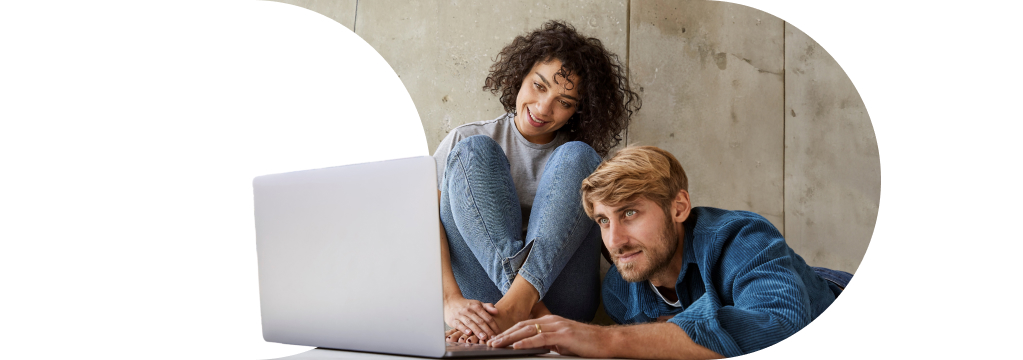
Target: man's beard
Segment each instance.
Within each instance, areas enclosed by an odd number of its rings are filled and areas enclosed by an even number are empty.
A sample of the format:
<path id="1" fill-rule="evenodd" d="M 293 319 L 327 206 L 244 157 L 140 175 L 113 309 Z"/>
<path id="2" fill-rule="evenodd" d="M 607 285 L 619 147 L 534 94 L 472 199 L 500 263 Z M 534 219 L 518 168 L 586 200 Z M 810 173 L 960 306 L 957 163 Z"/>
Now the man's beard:
<path id="1" fill-rule="evenodd" d="M 636 282 L 648 280 L 650 276 L 668 267 L 671 260 L 678 248 L 678 233 L 670 217 L 668 217 L 660 238 L 656 244 L 663 245 L 667 245 L 662 247 L 649 248 L 634 246 L 620 248 L 611 253 L 612 258 L 619 273 L 626 282 Z M 630 262 L 625 264 L 619 264 L 618 259 L 622 254 L 633 252 L 637 250 L 643 250 L 648 260 L 650 266 L 645 269 L 635 269 L 637 261 Z"/>

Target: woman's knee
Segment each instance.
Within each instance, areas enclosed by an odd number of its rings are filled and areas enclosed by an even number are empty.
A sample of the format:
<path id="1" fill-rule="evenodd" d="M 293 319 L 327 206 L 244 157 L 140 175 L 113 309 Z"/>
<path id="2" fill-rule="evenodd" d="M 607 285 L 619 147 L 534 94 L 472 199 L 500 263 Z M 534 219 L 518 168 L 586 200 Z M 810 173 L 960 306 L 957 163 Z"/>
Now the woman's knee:
<path id="1" fill-rule="evenodd" d="M 461 140 L 457 143 L 449 154 L 447 160 L 448 166 L 452 166 L 453 162 L 465 159 L 472 161 L 494 161 L 507 162 L 503 150 L 498 143 L 491 138 L 484 135 L 474 135 Z"/>
<path id="2" fill-rule="evenodd" d="M 485 135 L 474 135 L 465 138 L 458 142 L 451 151 L 451 154 L 462 154 L 469 152 L 482 154 L 496 152 L 503 152 L 503 151 L 497 142 L 491 138 Z M 451 156 L 449 153 L 449 159 Z"/>
<path id="3" fill-rule="evenodd" d="M 548 162 L 557 161 L 566 164 L 570 164 L 577 165 L 589 170 L 588 172 L 592 173 L 600 163 L 602 159 L 592 147 L 585 143 L 578 141 L 571 141 L 559 146 L 554 152 Z"/>

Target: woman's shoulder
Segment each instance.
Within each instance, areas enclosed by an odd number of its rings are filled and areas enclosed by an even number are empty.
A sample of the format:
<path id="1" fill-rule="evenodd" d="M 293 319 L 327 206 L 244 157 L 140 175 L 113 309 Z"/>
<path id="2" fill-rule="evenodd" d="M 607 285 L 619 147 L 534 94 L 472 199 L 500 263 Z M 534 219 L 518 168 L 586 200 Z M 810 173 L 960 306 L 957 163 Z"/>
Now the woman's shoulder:
<path id="1" fill-rule="evenodd" d="M 507 122 L 510 118 L 510 114 L 504 114 L 494 119 L 472 122 L 460 125 L 450 131 L 451 133 L 455 133 L 461 136 L 462 138 L 475 135 L 491 135 L 507 125 Z"/>
<path id="2" fill-rule="evenodd" d="M 510 114 L 504 114 L 494 119 L 472 122 L 460 125 L 449 131 L 441 143 L 452 147 L 458 142 L 468 137 L 478 135 L 484 135 L 496 140 L 507 135 L 509 126 L 513 127 Z"/>

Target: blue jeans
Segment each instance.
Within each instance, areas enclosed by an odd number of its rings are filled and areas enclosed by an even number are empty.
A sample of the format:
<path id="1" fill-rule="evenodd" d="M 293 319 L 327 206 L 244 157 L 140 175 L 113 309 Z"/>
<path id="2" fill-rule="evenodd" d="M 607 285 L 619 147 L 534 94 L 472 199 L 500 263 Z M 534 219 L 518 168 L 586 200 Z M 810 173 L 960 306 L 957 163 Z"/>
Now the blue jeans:
<path id="1" fill-rule="evenodd" d="M 570 142 L 557 147 L 545 164 L 530 214 L 525 239 L 522 238 L 522 213 L 506 156 L 498 144 L 487 136 L 477 135 L 461 140 L 449 154 L 441 187 L 440 216 L 448 239 L 451 265 L 455 278 L 464 297 L 495 304 L 508 290 L 516 275 L 520 275 L 536 288 L 546 307 L 554 314 L 578 321 L 591 321 L 596 311 L 600 297 L 599 264 L 601 237 L 597 224 L 586 216 L 581 204 L 580 191 L 581 181 L 595 170 L 601 159 L 592 148 L 582 142 Z"/>

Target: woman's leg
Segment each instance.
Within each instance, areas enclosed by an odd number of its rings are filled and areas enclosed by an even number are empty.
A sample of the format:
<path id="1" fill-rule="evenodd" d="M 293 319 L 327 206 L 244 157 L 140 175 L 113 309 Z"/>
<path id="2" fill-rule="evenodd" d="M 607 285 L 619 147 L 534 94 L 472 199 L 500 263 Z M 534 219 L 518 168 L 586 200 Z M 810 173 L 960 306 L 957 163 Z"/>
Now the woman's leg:
<path id="1" fill-rule="evenodd" d="M 593 320 L 600 301 L 600 285 L 599 271 L 600 245 L 602 241 L 599 227 L 594 223 L 592 229 L 557 277 L 542 301 L 551 313 L 577 321 L 586 322 Z"/>
<path id="2" fill-rule="evenodd" d="M 452 271 L 464 297 L 488 303 L 496 303 L 508 289 L 517 272 L 518 265 L 509 260 L 523 249 L 521 209 L 510 173 L 508 161 L 503 151 L 497 143 L 488 137 L 477 135 L 461 140 L 448 155 L 442 187 L 440 209 L 441 221 L 448 239 Z"/>
<path id="3" fill-rule="evenodd" d="M 581 203 L 580 190 L 581 182 L 594 171 L 602 160 L 590 146 L 580 142 L 569 142 L 557 148 L 546 163 L 532 207 L 526 238 L 529 254 L 518 273 L 536 287 L 544 304 L 553 314 L 580 321 L 591 321 L 600 301 L 599 265 L 600 233 L 594 221 L 586 216 Z"/>

